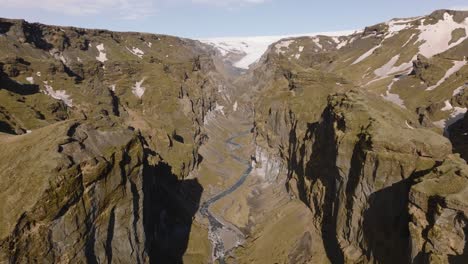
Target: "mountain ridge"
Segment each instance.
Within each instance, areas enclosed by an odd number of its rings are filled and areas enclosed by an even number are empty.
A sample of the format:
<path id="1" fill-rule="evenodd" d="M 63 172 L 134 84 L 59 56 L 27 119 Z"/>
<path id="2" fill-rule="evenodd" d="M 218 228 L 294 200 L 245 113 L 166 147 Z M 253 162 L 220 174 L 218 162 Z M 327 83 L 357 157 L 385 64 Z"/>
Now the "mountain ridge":
<path id="1" fill-rule="evenodd" d="M 194 40 L 164 35 L 61 27 L 0 19 L 0 141 L 5 151 L 0 153 L 0 196 L 4 201 L 0 209 L 0 246 L 0 262 L 95 263 L 369 263 L 464 263 L 468 258 L 468 216 L 466 147 L 468 143 L 468 64 L 468 11 L 438 10 L 427 16 L 392 20 L 371 26 L 347 36 L 310 36 L 267 40 L 271 42 L 250 69 L 236 69 L 234 64 L 246 56 L 241 53 L 224 55 L 214 46 Z"/>

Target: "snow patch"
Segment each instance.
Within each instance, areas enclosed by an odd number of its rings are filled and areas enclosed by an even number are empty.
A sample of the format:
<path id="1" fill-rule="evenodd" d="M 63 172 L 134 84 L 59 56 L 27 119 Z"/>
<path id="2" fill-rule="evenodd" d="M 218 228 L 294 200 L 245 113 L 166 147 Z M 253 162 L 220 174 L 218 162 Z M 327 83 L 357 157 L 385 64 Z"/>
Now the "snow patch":
<path id="1" fill-rule="evenodd" d="M 398 78 L 394 78 L 391 83 L 387 86 L 387 90 L 385 95 L 381 95 L 384 99 L 393 103 L 403 108 L 406 108 L 403 101 L 398 94 L 395 94 L 391 93 L 391 90 L 395 82 L 399 80 Z"/>
<path id="2" fill-rule="evenodd" d="M 420 19 L 420 17 L 416 17 L 418 18 L 402 19 L 396 19 L 389 21 L 386 23 L 388 26 L 388 32 L 385 36 L 384 39 L 387 39 L 392 37 L 401 31 L 407 29 L 411 27 L 411 25 L 410 23 L 418 19 Z"/>
<path id="3" fill-rule="evenodd" d="M 48 82 L 46 81 L 45 80 L 44 84 L 46 90 L 42 92 L 46 93 L 45 94 L 50 96 L 55 99 L 63 101 L 67 106 L 71 107 L 73 106 L 72 102 L 73 100 L 69 97 L 71 96 L 67 94 L 65 90 L 57 90 L 55 91 L 52 86 L 48 85 Z"/>
<path id="4" fill-rule="evenodd" d="M 397 55 L 393 57 L 387 62 L 387 63 L 380 68 L 376 69 L 374 72 L 375 75 L 381 77 L 388 76 L 399 72 L 408 70 L 409 69 L 413 67 L 412 61 L 417 57 L 413 57 L 409 62 L 403 63 L 402 64 L 398 66 L 394 66 L 399 59 L 401 55 Z"/>
<path id="5" fill-rule="evenodd" d="M 99 55 L 95 58 L 99 61 L 103 63 L 108 60 L 107 57 L 107 56 L 105 52 L 105 48 L 103 43 L 100 44 L 96 46 L 96 47 L 99 53 Z"/>
<path id="6" fill-rule="evenodd" d="M 116 84 L 114 84 L 110 86 L 111 91 L 115 92 L 116 88 Z"/>
<path id="7" fill-rule="evenodd" d="M 34 78 L 32 77 L 27 77 L 26 79 L 30 84 L 34 84 Z"/>
<path id="8" fill-rule="evenodd" d="M 443 83 L 451 76 L 455 73 L 459 71 L 461 68 L 465 66 L 467 61 L 465 60 L 461 61 L 453 61 L 453 66 L 449 69 L 447 71 L 443 78 L 440 80 L 434 85 L 427 88 L 426 91 L 430 91 L 435 89 Z"/>
<path id="9" fill-rule="evenodd" d="M 439 127 L 444 129 L 445 133 L 447 133 L 447 131 L 448 127 L 455 123 L 459 120 L 462 119 L 467 112 L 468 109 L 463 107 L 454 107 L 448 119 L 443 119 L 432 123 L 435 125 Z"/>
<path id="10" fill-rule="evenodd" d="M 275 45 L 276 53 L 279 54 L 283 54 L 286 52 L 283 50 L 289 48 L 290 45 L 296 41 L 294 40 L 285 40 L 280 42 Z"/>
<path id="11" fill-rule="evenodd" d="M 449 44 L 452 38 L 452 34 L 453 30 L 460 28 L 464 28 L 468 32 L 468 17 L 462 23 L 458 23 L 453 20 L 453 15 L 444 12 L 443 19 L 432 25 L 423 25 L 423 22 L 418 28 L 420 32 L 417 42 L 422 42 L 419 48 L 419 53 L 429 58 L 435 55 L 443 52 L 449 49 L 458 45 L 464 41 L 468 38 L 468 36 L 462 37 L 457 41 L 453 43 Z"/>
<path id="12" fill-rule="evenodd" d="M 450 102 L 451 101 L 447 100 L 444 102 L 445 106 L 440 110 L 443 111 L 449 111 L 453 109 L 453 107 Z"/>
<path id="13" fill-rule="evenodd" d="M 144 54 L 145 54 L 142 50 L 138 48 L 132 47 L 132 49 L 129 49 L 127 46 L 126 48 L 127 50 L 134 55 L 140 58 L 141 59 L 142 59 Z"/>
<path id="14" fill-rule="evenodd" d="M 240 37 L 220 38 L 198 39 L 203 43 L 213 46 L 224 56 L 232 53 L 242 55 L 241 59 L 233 64 L 233 66 L 242 69 L 248 69 L 253 64 L 259 61 L 263 54 L 267 51 L 269 46 L 274 43 L 286 38 L 323 35 L 326 36 L 344 36 L 352 34 L 356 32 L 355 30 L 347 30 L 349 31 L 327 32 L 322 32 L 302 34 L 293 35 L 275 36 Z"/>
<path id="15" fill-rule="evenodd" d="M 408 128 L 414 130 L 412 129 L 416 129 L 410 125 L 406 119 L 405 123 Z"/>
<path id="16" fill-rule="evenodd" d="M 318 48 L 323 49 L 323 47 L 320 43 L 320 39 L 316 37 L 312 39 L 315 44 L 316 44 Z"/>
<path id="17" fill-rule="evenodd" d="M 415 37 L 413 36 L 417 36 L 416 35 L 414 32 L 405 43 L 404 43 L 402 47 L 405 47 L 408 43 L 409 45 L 410 41 Z"/>
<path id="18" fill-rule="evenodd" d="M 338 50 L 342 48 L 348 44 L 348 40 L 346 40 L 341 42 L 337 45 L 336 49 L 337 47 Z"/>
<path id="19" fill-rule="evenodd" d="M 36 75 L 39 77 L 41 77 L 41 72 L 37 72 Z"/>
<path id="20" fill-rule="evenodd" d="M 381 44 L 380 44 L 375 47 L 374 47 L 365 53 L 363 54 L 357 59 L 351 64 L 354 65 L 364 60 L 373 54 L 373 52 L 382 46 Z"/>
<path id="21" fill-rule="evenodd" d="M 143 78 L 140 82 L 136 82 L 135 84 L 136 85 L 132 87 L 132 93 L 139 98 L 142 98 L 143 95 L 146 89 L 146 88 L 142 86 L 142 85 L 145 80 L 145 78 Z"/>
<path id="22" fill-rule="evenodd" d="M 457 96 L 461 94 L 464 90 L 464 88 L 467 86 L 465 85 L 462 86 L 458 88 L 453 91 L 453 96 Z"/>
<path id="23" fill-rule="evenodd" d="M 238 103 L 236 100 L 233 106 L 233 110 L 235 113 L 238 109 Z"/>

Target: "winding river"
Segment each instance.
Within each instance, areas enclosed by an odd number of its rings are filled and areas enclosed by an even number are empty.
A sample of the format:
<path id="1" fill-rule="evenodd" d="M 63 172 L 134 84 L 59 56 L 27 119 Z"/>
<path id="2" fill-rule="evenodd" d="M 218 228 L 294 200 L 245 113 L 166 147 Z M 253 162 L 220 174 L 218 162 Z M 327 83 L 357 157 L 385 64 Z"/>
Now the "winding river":
<path id="1" fill-rule="evenodd" d="M 233 154 L 234 150 L 242 147 L 242 145 L 234 142 L 235 139 L 249 134 L 250 130 L 235 135 L 225 141 L 226 144 L 233 147 L 230 156 L 235 160 L 247 166 L 245 170 L 237 182 L 227 189 L 204 202 L 200 208 L 200 213 L 209 220 L 209 237 L 213 246 L 213 261 L 218 260 L 220 264 L 224 263 L 224 258 L 230 249 L 225 249 L 225 243 L 222 232 L 226 233 L 227 232 L 236 237 L 237 245 L 241 244 L 244 239 L 244 234 L 233 225 L 229 225 L 210 211 L 210 206 L 217 202 L 219 200 L 237 190 L 246 180 L 249 174 L 252 172 L 253 168 L 249 160 L 245 160 L 240 157 Z"/>

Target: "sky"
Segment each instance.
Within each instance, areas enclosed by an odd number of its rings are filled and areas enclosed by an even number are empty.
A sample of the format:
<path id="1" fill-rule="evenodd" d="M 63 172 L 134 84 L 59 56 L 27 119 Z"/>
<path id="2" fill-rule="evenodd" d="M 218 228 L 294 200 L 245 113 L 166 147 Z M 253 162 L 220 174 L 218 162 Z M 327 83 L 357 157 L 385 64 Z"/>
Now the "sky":
<path id="1" fill-rule="evenodd" d="M 286 35 L 317 32 L 359 29 L 394 18 L 398 18 L 425 15 L 437 9 L 461 9 L 468 10 L 468 0 L 394 0 L 390 1 L 362 0 L 208 0 L 0 0 L 0 17 L 25 19 L 30 22 L 38 22 L 57 25 L 108 29 L 118 31 L 133 31 L 166 34 L 192 38 L 251 36 Z"/>

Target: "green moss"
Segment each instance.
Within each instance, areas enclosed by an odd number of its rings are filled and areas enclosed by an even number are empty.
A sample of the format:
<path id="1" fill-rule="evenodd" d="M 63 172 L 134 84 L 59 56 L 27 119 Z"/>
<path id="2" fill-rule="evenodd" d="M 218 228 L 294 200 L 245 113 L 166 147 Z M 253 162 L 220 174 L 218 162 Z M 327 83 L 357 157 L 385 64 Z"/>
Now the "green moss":
<path id="1" fill-rule="evenodd" d="M 466 37 L 467 34 L 465 29 L 463 28 L 458 28 L 454 30 L 453 30 L 451 34 L 452 36 L 451 41 L 450 39 L 449 45 L 453 43 L 455 43 L 461 39 L 465 37 Z"/>

